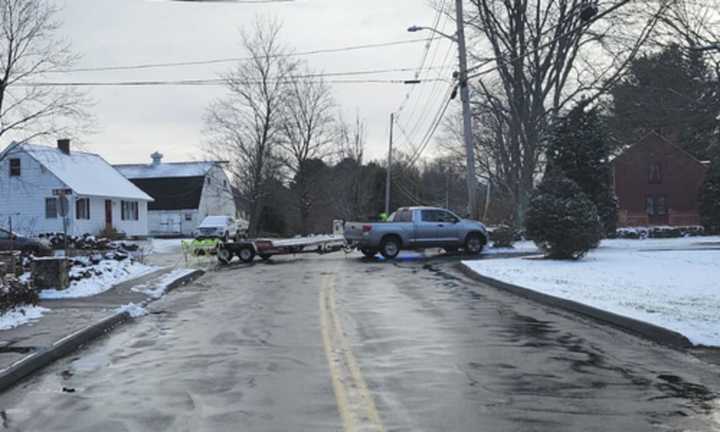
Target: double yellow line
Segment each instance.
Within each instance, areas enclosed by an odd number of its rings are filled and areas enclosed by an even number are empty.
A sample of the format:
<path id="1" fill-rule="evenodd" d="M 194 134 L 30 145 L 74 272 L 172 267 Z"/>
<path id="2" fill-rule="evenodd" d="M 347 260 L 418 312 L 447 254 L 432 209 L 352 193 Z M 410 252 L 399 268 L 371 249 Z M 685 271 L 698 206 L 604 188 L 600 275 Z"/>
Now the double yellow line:
<path id="1" fill-rule="evenodd" d="M 375 404 L 360 370 L 358 363 L 352 352 L 349 342 L 343 331 L 341 322 L 336 310 L 335 293 L 335 275 L 325 275 L 322 280 L 319 299 L 321 328 L 324 348 L 330 370 L 332 383 L 338 408 L 343 424 L 344 432 L 353 432 L 358 430 L 384 432 L 384 428 Z"/>

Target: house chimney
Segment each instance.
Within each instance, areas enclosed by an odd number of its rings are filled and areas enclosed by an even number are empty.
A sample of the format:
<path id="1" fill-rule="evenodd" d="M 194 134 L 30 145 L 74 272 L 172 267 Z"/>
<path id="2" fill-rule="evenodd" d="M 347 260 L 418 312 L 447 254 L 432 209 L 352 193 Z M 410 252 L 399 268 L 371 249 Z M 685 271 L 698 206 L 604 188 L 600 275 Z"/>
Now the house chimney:
<path id="1" fill-rule="evenodd" d="M 162 161 L 163 155 L 157 151 L 152 154 L 151 153 L 152 162 L 152 166 L 157 166 L 161 164 L 161 159 Z"/>
<path id="2" fill-rule="evenodd" d="M 67 155 L 71 154 L 70 153 L 70 139 L 58 139 L 57 142 L 57 148 L 63 153 Z"/>

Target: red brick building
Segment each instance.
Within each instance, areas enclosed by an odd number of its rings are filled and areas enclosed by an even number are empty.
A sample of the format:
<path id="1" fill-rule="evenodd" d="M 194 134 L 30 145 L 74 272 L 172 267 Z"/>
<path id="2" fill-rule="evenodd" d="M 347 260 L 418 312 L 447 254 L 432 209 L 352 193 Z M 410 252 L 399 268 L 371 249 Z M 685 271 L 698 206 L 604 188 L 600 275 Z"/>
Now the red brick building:
<path id="1" fill-rule="evenodd" d="M 698 195 L 707 170 L 707 165 L 699 161 L 682 149 L 657 133 L 650 133 L 642 140 L 625 151 L 613 161 L 615 190 L 618 200 L 618 226 L 671 225 L 675 226 L 696 225 L 700 223 Z"/>

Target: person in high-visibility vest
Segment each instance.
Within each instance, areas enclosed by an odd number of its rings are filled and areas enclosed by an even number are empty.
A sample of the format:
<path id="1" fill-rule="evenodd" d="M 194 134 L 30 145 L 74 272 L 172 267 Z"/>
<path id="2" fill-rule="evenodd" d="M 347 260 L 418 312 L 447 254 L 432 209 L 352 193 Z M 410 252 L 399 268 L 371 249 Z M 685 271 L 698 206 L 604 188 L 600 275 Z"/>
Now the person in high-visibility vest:
<path id="1" fill-rule="evenodd" d="M 382 222 L 387 222 L 389 217 L 389 215 L 384 211 L 379 214 L 379 220 Z"/>

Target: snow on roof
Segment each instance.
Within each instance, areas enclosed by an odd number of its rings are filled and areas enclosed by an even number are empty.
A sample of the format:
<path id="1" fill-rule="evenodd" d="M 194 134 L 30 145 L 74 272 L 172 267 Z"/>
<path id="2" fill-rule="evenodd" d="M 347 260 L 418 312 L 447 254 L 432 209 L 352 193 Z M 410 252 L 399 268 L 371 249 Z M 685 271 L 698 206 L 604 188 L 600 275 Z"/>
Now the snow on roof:
<path id="1" fill-rule="evenodd" d="M 218 162 L 208 161 L 202 162 L 189 162 L 169 163 L 147 164 L 126 164 L 113 166 L 123 175 L 129 179 L 154 178 L 168 178 L 191 177 L 205 176 L 211 168 Z"/>
<path id="2" fill-rule="evenodd" d="M 151 197 L 131 183 L 98 154 L 76 151 L 71 151 L 69 155 L 54 147 L 26 144 L 17 144 L 17 150 L 23 150 L 46 168 L 75 193 L 80 195 L 123 198 L 136 200 L 153 201 Z"/>

